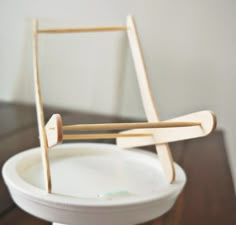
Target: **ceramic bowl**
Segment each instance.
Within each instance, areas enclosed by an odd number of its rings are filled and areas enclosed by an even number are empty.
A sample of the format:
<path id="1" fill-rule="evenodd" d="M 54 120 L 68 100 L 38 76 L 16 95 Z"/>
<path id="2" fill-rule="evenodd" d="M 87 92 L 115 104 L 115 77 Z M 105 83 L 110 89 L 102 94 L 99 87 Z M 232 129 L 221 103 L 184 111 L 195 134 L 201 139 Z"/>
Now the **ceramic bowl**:
<path id="1" fill-rule="evenodd" d="M 48 194 L 44 189 L 44 180 L 41 159 L 41 151 L 39 147 L 25 151 L 14 156 L 7 161 L 3 168 L 3 177 L 7 185 L 13 199 L 17 205 L 27 212 L 35 216 L 55 223 L 75 225 L 93 224 L 100 225 L 132 225 L 148 221 L 158 217 L 170 210 L 184 186 L 186 181 L 186 177 L 184 172 L 181 167 L 175 164 L 176 175 L 176 179 L 173 184 L 169 184 L 165 178 L 157 154 L 135 149 L 132 150 L 122 149 L 114 145 L 108 144 L 78 143 L 76 144 L 63 144 L 50 149 L 49 155 L 52 180 L 52 193 Z"/>

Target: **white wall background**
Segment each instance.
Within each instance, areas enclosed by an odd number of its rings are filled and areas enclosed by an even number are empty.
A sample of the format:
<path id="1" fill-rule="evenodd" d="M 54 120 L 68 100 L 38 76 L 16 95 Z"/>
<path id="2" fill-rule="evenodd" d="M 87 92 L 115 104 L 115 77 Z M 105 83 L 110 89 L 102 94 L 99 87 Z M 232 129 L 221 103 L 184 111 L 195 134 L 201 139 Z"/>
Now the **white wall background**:
<path id="1" fill-rule="evenodd" d="M 7 101 L 19 101 L 30 102 L 34 101 L 32 77 L 32 54 L 31 29 L 32 19 L 36 17 L 40 19 L 40 27 L 49 27 L 57 24 L 75 26 L 112 25 L 124 25 L 126 14 L 133 14 L 135 17 L 155 98 L 160 114 L 163 119 L 204 109 L 211 109 L 217 113 L 219 127 L 225 130 L 230 163 L 236 182 L 236 120 L 235 116 L 236 52 L 236 34 L 235 30 L 236 12 L 236 2 L 232 0 L 148 0 L 144 1 L 124 0 L 69 0 L 65 1 L 53 0 L 43 0 L 39 1 L 27 0 L 0 0 L 0 99 Z M 106 33 L 104 34 L 84 34 L 55 36 L 51 35 L 40 35 L 40 73 L 43 87 L 44 103 L 77 109 L 144 118 L 140 97 L 126 35 L 122 33 Z"/>

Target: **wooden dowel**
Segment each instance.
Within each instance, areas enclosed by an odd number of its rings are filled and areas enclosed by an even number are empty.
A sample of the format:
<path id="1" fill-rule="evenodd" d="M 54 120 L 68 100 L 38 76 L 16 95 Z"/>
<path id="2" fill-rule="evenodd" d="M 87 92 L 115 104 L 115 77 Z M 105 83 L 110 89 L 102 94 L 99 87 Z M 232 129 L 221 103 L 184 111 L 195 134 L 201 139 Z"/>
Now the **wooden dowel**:
<path id="1" fill-rule="evenodd" d="M 201 125 L 201 123 L 199 122 L 158 122 L 152 123 L 142 122 L 140 123 L 120 123 L 100 124 L 85 124 L 71 125 L 63 126 L 63 130 L 108 130 L 124 130 L 129 129 L 148 128 L 163 128 L 178 127 L 197 126 Z"/>
<path id="2" fill-rule="evenodd" d="M 39 28 L 38 33 L 69 33 L 86 32 L 100 32 L 117 31 L 123 31 L 127 30 L 127 27 L 125 26 L 119 26 L 115 27 L 94 27 L 76 28 L 60 28 L 44 29 L 40 29 Z"/>
<path id="3" fill-rule="evenodd" d="M 152 134 L 150 133 L 137 133 L 133 134 L 125 133 L 126 134 L 118 133 L 101 133 L 99 134 L 67 134 L 63 135 L 63 140 L 80 140 L 97 139 L 112 139 L 120 137 L 135 137 L 152 136 Z"/>
<path id="4" fill-rule="evenodd" d="M 45 187 L 48 193 L 52 192 L 51 191 L 51 175 L 49 162 L 48 153 L 48 148 L 47 139 L 44 120 L 44 116 L 42 99 L 40 82 L 39 75 L 38 54 L 38 21 L 34 19 L 33 28 L 33 52 L 34 70 L 34 74 L 35 94 L 36 109 L 38 126 L 40 140 L 40 144 L 42 151 L 42 158 L 45 182 Z"/>

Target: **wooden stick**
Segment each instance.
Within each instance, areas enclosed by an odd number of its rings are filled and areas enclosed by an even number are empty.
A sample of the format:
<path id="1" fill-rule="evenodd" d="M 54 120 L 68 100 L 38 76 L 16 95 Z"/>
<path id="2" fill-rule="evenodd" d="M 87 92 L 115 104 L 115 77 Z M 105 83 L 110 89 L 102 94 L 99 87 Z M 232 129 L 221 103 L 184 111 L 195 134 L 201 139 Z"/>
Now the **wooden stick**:
<path id="1" fill-rule="evenodd" d="M 145 65 L 140 43 L 137 32 L 134 20 L 132 16 L 127 16 L 127 28 L 128 37 L 135 66 L 137 76 L 141 93 L 143 105 L 145 110 L 145 112 L 149 122 L 159 122 L 160 120 L 158 116 L 157 110 L 155 106 L 154 99 L 151 92 L 150 83 L 148 79 L 146 67 Z M 157 150 L 160 161 L 164 170 L 166 176 L 171 184 L 175 179 L 175 172 L 173 159 L 168 144 L 163 144 L 161 145 L 155 145 Z M 153 138 L 157 137 L 155 134 Z"/>
<path id="2" fill-rule="evenodd" d="M 118 31 L 123 31 L 127 30 L 127 27 L 123 26 L 118 26 L 116 27 L 94 27 L 76 28 L 60 28 L 44 29 L 40 29 L 39 28 L 38 33 L 49 33 L 53 34 L 58 33 L 69 33 L 86 32 L 101 32 Z"/>
<path id="3" fill-rule="evenodd" d="M 136 126 L 138 124 L 143 124 L 145 128 L 131 129 L 126 130 L 121 133 L 114 133 L 96 134 L 92 133 L 86 134 L 76 134 L 71 136 L 71 134 L 64 134 L 64 139 L 74 140 L 79 139 L 99 139 L 116 138 L 117 145 L 124 148 L 137 147 L 149 145 L 157 145 L 170 142 L 205 136 L 212 132 L 216 126 L 216 118 L 213 112 L 207 111 L 202 111 L 171 119 L 167 121 L 163 121 L 159 123 L 129 123 L 107 124 L 83 124 L 80 130 L 96 130 L 99 128 L 103 128 L 106 130 L 112 127 L 114 130 L 114 125 L 118 126 L 115 128 L 124 128 L 124 125 L 128 125 L 130 127 Z M 53 114 L 47 123 L 45 127 L 47 136 L 48 146 L 51 147 L 63 142 L 63 126 L 62 119 L 60 114 Z M 165 129 L 161 129 L 150 126 L 152 128 L 147 128 L 146 129 L 147 125 L 166 124 L 170 125 L 175 123 L 180 125 L 180 121 L 187 125 L 196 125 L 198 126 L 172 127 L 165 127 Z M 74 130 L 79 130 L 76 126 Z M 71 130 L 70 125 L 68 130 Z M 119 135 L 121 134 L 127 134 L 125 135 Z"/>
<path id="4" fill-rule="evenodd" d="M 190 121 L 194 122 L 197 121 L 201 121 L 201 126 L 183 127 L 179 128 L 153 129 L 131 129 L 121 132 L 124 133 L 153 133 L 153 137 L 145 137 L 145 136 L 137 138 L 127 138 L 125 139 L 121 138 L 117 138 L 116 142 L 119 147 L 126 148 L 134 148 L 146 146 L 151 145 L 160 144 L 189 139 L 201 137 L 208 135 L 213 132 L 216 127 L 217 122 L 216 117 L 214 113 L 210 111 L 201 111 L 168 120 L 172 122 L 177 121 Z M 156 138 L 154 140 L 154 134 L 156 134 Z"/>
<path id="5" fill-rule="evenodd" d="M 98 134 L 64 134 L 63 136 L 63 140 L 80 140 L 97 139 L 112 139 L 116 138 L 135 137 L 152 136 L 152 133 L 137 133 L 133 134 L 125 133 L 126 134 L 118 133 L 102 133 Z"/>
<path id="6" fill-rule="evenodd" d="M 44 174 L 46 191 L 49 193 L 51 192 L 51 179 L 49 162 L 48 155 L 48 147 L 46 133 L 45 129 L 44 116 L 41 92 L 39 75 L 38 58 L 38 22 L 36 19 L 33 24 L 33 49 L 34 69 L 34 74 L 35 92 L 35 96 L 36 108 L 37 118 L 39 133 L 40 140 L 40 144 L 42 151 L 42 158 Z"/>
<path id="7" fill-rule="evenodd" d="M 100 124 L 85 124 L 69 125 L 63 126 L 63 130 L 88 130 L 86 131 L 93 130 L 122 130 L 131 129 L 150 128 L 162 128 L 177 127 L 181 127 L 198 126 L 202 124 L 199 122 L 160 122 L 152 123 L 142 122 L 140 123 L 120 123 Z"/>

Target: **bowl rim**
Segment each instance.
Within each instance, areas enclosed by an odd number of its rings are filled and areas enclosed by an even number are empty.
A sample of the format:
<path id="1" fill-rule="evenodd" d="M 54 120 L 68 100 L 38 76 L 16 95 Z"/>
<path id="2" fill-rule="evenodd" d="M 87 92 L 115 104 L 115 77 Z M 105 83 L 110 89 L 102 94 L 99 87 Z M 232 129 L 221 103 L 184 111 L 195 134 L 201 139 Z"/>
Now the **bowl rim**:
<path id="1" fill-rule="evenodd" d="M 8 187 L 10 191 L 13 195 L 15 194 L 34 202 L 41 204 L 58 208 L 69 208 L 73 209 L 74 207 L 82 209 L 91 208 L 95 207 L 97 210 L 97 207 L 104 208 L 108 207 L 110 208 L 122 208 L 123 206 L 130 207 L 136 205 L 137 207 L 143 204 L 155 204 L 163 202 L 168 200 L 172 198 L 176 198 L 180 193 L 185 185 L 186 181 L 186 175 L 184 171 L 178 164 L 174 163 L 175 168 L 176 172 L 176 179 L 174 183 L 168 185 L 168 188 L 158 193 L 148 195 L 140 197 L 135 199 L 131 198 L 126 198 L 122 200 L 114 201 L 94 201 L 94 199 L 83 198 L 66 195 L 61 195 L 57 193 L 49 193 L 28 183 L 17 173 L 16 168 L 18 162 L 25 157 L 29 157 L 32 155 L 36 154 L 40 151 L 40 147 L 35 147 L 19 153 L 15 155 L 6 161 L 2 169 L 2 173 L 4 180 Z M 155 157 L 159 161 L 157 154 L 155 153 L 140 149 L 125 149 L 121 148 L 114 144 L 100 143 L 65 143 L 55 147 L 58 149 L 64 148 L 68 148 L 89 147 L 89 146 L 99 148 L 114 149 L 131 152 L 135 154 L 143 154 L 150 157 Z M 53 149 L 49 150 L 53 152 Z"/>

